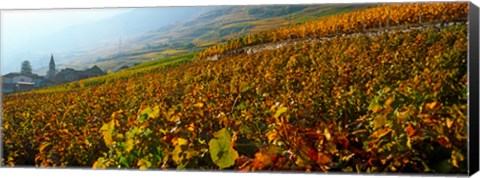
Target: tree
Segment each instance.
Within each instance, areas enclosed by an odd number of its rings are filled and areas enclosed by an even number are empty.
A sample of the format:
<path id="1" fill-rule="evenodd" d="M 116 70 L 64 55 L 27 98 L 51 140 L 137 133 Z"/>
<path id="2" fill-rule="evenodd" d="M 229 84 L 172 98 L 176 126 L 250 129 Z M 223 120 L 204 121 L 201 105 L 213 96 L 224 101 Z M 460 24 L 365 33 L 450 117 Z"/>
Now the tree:
<path id="1" fill-rule="evenodd" d="M 21 73 L 24 74 L 32 74 L 32 68 L 30 62 L 27 60 L 26 60 L 22 62 L 21 69 Z"/>

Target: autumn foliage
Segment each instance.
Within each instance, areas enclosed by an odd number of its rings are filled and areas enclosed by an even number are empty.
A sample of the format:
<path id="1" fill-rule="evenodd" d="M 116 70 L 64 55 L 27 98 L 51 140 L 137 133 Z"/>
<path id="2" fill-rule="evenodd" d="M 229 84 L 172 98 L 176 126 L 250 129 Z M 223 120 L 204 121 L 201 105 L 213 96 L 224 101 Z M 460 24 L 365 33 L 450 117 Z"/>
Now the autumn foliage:
<path id="1" fill-rule="evenodd" d="M 205 49 L 195 57 L 201 59 L 216 55 L 221 55 L 233 50 L 239 49 L 243 47 L 266 43 L 302 38 L 312 38 L 333 35 L 354 33 L 357 32 L 366 32 L 372 29 L 386 29 L 388 27 L 409 25 L 408 26 L 423 24 L 459 21 L 465 21 L 468 13 L 468 3 L 449 2 L 441 2 L 439 3 L 408 3 L 379 5 L 376 7 L 354 11 L 342 14 L 324 17 L 317 20 L 307 22 L 300 24 L 249 35 L 243 37 L 232 39 L 224 43 L 213 46 Z"/>
<path id="2" fill-rule="evenodd" d="M 240 54 L 216 61 L 198 61 L 116 80 L 98 85 L 65 91 L 19 93 L 4 96 L 2 117 L 3 164 L 11 166 L 22 165 L 34 165 L 40 167 L 84 166 L 98 168 L 183 169 L 209 170 L 230 169 L 245 171 L 285 170 L 290 171 L 397 172 L 430 172 L 467 173 L 467 24 L 458 24 L 440 28 L 428 27 L 406 31 L 393 31 L 376 35 L 341 36 L 309 43 L 301 43 L 274 50 L 267 50 L 250 55 Z M 369 12 L 375 16 L 380 16 L 376 11 L 391 9 L 392 16 L 422 9 L 424 21 L 441 18 L 433 9 L 440 8 L 447 18 L 458 13 L 465 15 L 464 4 L 433 4 L 380 6 L 355 15 L 360 19 Z M 329 25 L 319 26 L 331 18 L 304 24 L 316 26 L 309 35 L 319 35 L 322 28 L 333 30 Z M 411 23 L 408 18 L 390 23 Z M 276 31 L 280 33 L 287 29 L 302 29 L 297 26 Z M 341 30 L 351 30 L 351 27 L 342 27 Z M 339 18 L 350 21 L 356 18 Z"/>

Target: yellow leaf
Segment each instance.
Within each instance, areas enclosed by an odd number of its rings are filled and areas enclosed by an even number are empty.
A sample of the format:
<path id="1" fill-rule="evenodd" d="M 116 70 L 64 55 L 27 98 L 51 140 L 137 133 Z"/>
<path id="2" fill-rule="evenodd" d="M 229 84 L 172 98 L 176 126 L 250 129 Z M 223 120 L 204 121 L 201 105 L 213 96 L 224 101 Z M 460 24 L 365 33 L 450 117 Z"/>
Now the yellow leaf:
<path id="1" fill-rule="evenodd" d="M 191 122 L 189 125 L 188 130 L 192 132 L 195 130 L 195 126 L 194 122 Z"/>
<path id="2" fill-rule="evenodd" d="M 111 119 L 115 119 L 116 115 L 115 111 L 111 116 Z"/>
<path id="3" fill-rule="evenodd" d="M 160 133 L 165 134 L 169 131 L 168 130 L 161 128 L 159 130 Z"/>
<path id="4" fill-rule="evenodd" d="M 145 170 L 152 166 L 152 163 L 150 161 L 143 159 L 142 159 L 138 161 L 137 165 L 137 167 L 138 165 L 141 170 Z"/>
<path id="5" fill-rule="evenodd" d="M 45 143 L 40 146 L 39 148 L 39 152 L 43 152 L 43 151 L 45 148 L 46 147 L 50 145 L 51 145 L 50 141 L 49 143 Z"/>
<path id="6" fill-rule="evenodd" d="M 99 157 L 101 158 L 98 158 L 96 162 L 93 164 L 93 168 L 96 169 L 102 169 L 106 168 L 106 164 L 105 166 L 104 161 L 105 161 L 103 157 Z"/>
<path id="7" fill-rule="evenodd" d="M 385 116 L 381 115 L 380 115 L 376 117 L 375 117 L 373 121 L 373 127 L 375 130 L 379 128 L 380 128 L 386 124 L 386 121 Z"/>
<path id="8" fill-rule="evenodd" d="M 377 106 L 374 107 L 372 111 L 374 113 L 375 113 L 379 112 L 382 108 L 382 107 L 377 105 Z"/>
<path id="9" fill-rule="evenodd" d="M 124 135 L 120 133 L 118 133 L 117 135 L 116 133 L 116 138 L 122 140 L 124 137 Z"/>
<path id="10" fill-rule="evenodd" d="M 180 120 L 180 116 L 176 115 L 175 115 L 171 117 L 170 120 L 172 122 L 178 122 Z"/>
<path id="11" fill-rule="evenodd" d="M 379 139 L 385 136 L 392 131 L 391 130 L 390 128 L 386 128 L 384 129 L 375 131 L 375 132 L 370 135 L 371 138 L 375 138 Z"/>
<path id="12" fill-rule="evenodd" d="M 352 95 L 355 91 L 355 89 L 351 88 L 350 87 L 350 91 L 346 94 L 348 95 Z"/>
<path id="13" fill-rule="evenodd" d="M 452 165 L 458 168 L 459 167 L 461 162 L 464 161 L 465 158 L 460 152 L 453 150 L 451 156 Z"/>
<path id="14" fill-rule="evenodd" d="M 125 150 L 127 153 L 131 153 L 130 152 L 134 147 L 134 140 L 130 139 L 128 139 L 125 143 Z"/>
<path id="15" fill-rule="evenodd" d="M 410 137 L 407 137 L 407 147 L 410 148 L 411 148 L 411 141 Z"/>
<path id="16" fill-rule="evenodd" d="M 198 108 L 201 108 L 205 105 L 201 102 L 198 103 L 197 102 L 194 106 Z"/>
<path id="17" fill-rule="evenodd" d="M 174 145 L 181 145 L 179 146 L 184 145 L 188 144 L 188 140 L 187 140 L 183 138 L 175 138 L 177 139 L 172 139 L 173 146 Z"/>
<path id="18" fill-rule="evenodd" d="M 276 134 L 275 130 L 270 130 L 272 131 L 268 131 L 266 134 L 267 138 L 269 142 L 273 142 L 273 141 L 277 140 L 278 136 L 277 138 L 277 132 Z"/>
<path id="19" fill-rule="evenodd" d="M 172 152 L 172 158 L 175 162 L 177 164 L 181 164 L 182 160 L 183 162 L 184 155 L 183 157 L 184 150 L 182 150 L 182 146 L 188 144 L 188 140 L 182 138 L 178 138 L 176 139 L 172 139 L 173 145 L 175 145 L 175 147 L 173 151 Z"/>
<path id="20" fill-rule="evenodd" d="M 380 163 L 381 161 L 382 165 L 386 165 L 385 164 L 387 160 L 386 158 L 380 158 Z"/>
<path id="21" fill-rule="evenodd" d="M 450 128 L 451 128 L 452 124 L 453 126 L 453 121 L 449 118 L 447 118 L 446 121 L 447 127 Z"/>
<path id="22" fill-rule="evenodd" d="M 175 111 L 174 109 L 169 109 L 166 114 L 167 119 L 169 119 L 170 120 L 172 115 L 176 112 Z"/>
<path id="23" fill-rule="evenodd" d="M 384 106 L 390 106 L 390 104 L 395 100 L 393 98 L 389 98 L 385 101 Z"/>
<path id="24" fill-rule="evenodd" d="M 324 130 L 324 134 L 325 138 L 329 141 L 331 140 L 331 135 L 326 127 Z"/>
<path id="25" fill-rule="evenodd" d="M 387 93 L 392 89 L 389 87 L 385 87 L 387 88 L 384 88 L 383 92 L 386 93 Z"/>
<path id="26" fill-rule="evenodd" d="M 426 108 L 431 110 L 437 107 L 437 105 L 441 104 L 437 101 L 436 101 L 426 104 Z"/>
<path id="27" fill-rule="evenodd" d="M 186 159 L 190 159 L 198 155 L 198 152 L 192 149 L 191 150 L 185 151 Z"/>
<path id="28" fill-rule="evenodd" d="M 111 120 L 110 122 L 105 124 L 101 127 L 100 131 L 102 131 L 102 134 L 105 142 L 107 146 L 113 144 L 112 134 L 114 130 L 115 126 L 115 120 Z"/>

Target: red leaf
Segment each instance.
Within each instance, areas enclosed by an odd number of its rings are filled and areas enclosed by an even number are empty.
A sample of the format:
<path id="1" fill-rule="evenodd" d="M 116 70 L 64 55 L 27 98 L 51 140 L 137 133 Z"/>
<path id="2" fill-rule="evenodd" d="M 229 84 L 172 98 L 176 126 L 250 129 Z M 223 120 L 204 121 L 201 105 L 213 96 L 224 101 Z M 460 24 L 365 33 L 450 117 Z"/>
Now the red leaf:
<path id="1" fill-rule="evenodd" d="M 437 139 L 437 142 L 441 145 L 447 148 L 450 148 L 451 147 L 451 143 L 449 141 L 447 137 L 443 136 L 439 136 Z"/>
<path id="2" fill-rule="evenodd" d="M 309 157 L 313 159 L 313 160 L 317 160 L 317 158 L 318 158 L 315 150 L 311 149 L 308 151 L 308 153 Z"/>
<path id="3" fill-rule="evenodd" d="M 416 133 L 416 129 L 411 126 L 411 124 L 409 124 L 406 129 L 406 132 L 407 136 L 411 137 L 412 136 Z"/>

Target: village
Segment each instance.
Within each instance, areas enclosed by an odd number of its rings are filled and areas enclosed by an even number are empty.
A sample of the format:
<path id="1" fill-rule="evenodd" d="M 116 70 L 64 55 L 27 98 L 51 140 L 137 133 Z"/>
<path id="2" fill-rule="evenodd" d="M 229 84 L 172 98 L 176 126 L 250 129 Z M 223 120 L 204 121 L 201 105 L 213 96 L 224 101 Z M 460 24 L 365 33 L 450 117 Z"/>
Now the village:
<path id="1" fill-rule="evenodd" d="M 44 77 L 37 74 L 31 72 L 31 68 L 29 71 L 13 72 L 2 76 L 2 93 L 6 94 L 10 93 L 23 92 L 35 89 L 47 87 L 66 83 L 88 78 L 104 75 L 107 73 L 95 65 L 92 67 L 85 70 L 77 70 L 70 68 L 66 68 L 59 71 L 56 68 L 53 54 L 52 53 L 49 64 L 49 69 Z"/>

